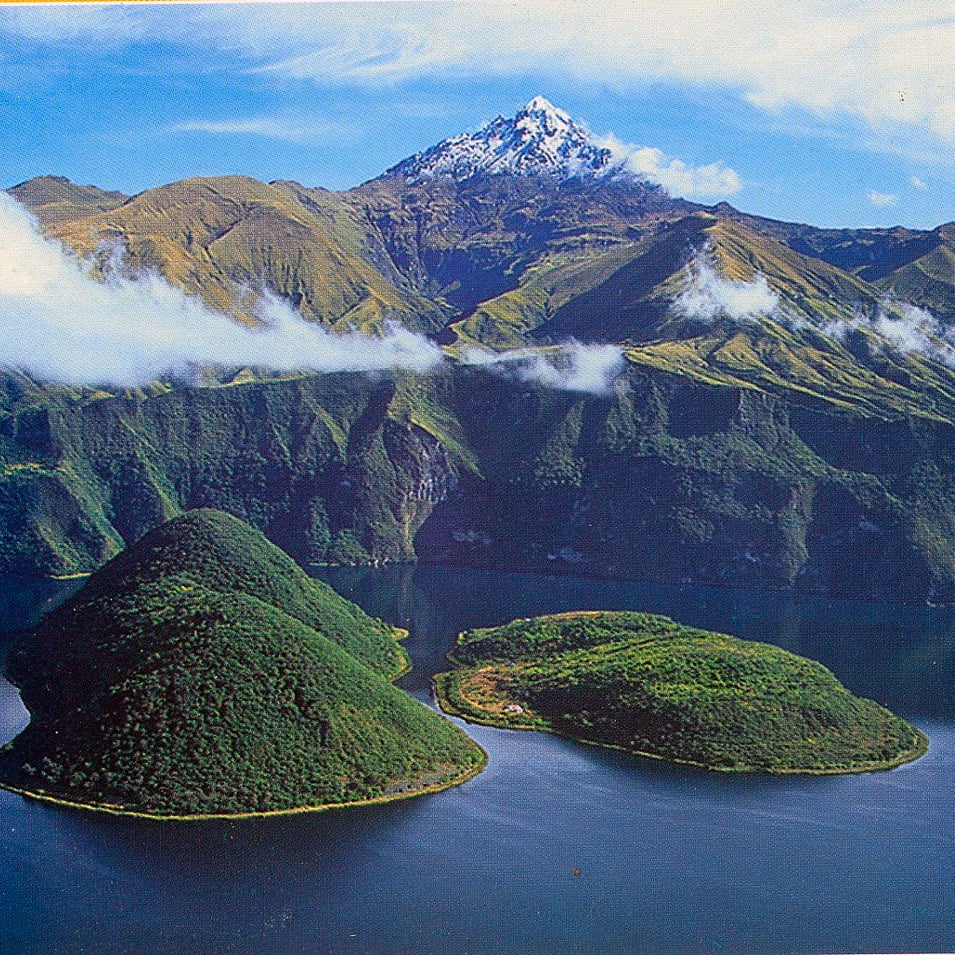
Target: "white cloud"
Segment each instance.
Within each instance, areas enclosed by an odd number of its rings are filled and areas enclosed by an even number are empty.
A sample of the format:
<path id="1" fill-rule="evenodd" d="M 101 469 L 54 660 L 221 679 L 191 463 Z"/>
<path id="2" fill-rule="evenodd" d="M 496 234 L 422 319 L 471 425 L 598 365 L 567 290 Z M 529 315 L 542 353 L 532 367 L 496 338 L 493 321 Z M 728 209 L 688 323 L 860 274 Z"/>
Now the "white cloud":
<path id="1" fill-rule="evenodd" d="M 332 124 L 311 123 L 289 118 L 267 116 L 226 119 L 195 119 L 180 121 L 166 128 L 171 132 L 204 133 L 216 135 L 252 135 L 268 138 L 293 141 L 317 139 L 330 136 L 339 133 L 338 128 Z"/>
<path id="2" fill-rule="evenodd" d="M 743 182 L 738 173 L 720 162 L 699 166 L 691 166 L 679 159 L 669 157 L 660 149 L 653 147 L 639 147 L 623 143 L 613 135 L 598 138 L 600 145 L 610 150 L 615 160 L 631 171 L 661 185 L 673 195 L 694 199 L 724 198 L 736 194 L 742 188 Z"/>
<path id="3" fill-rule="evenodd" d="M 875 334 L 892 350 L 902 355 L 917 354 L 950 367 L 955 367 L 955 329 L 943 326 L 928 310 L 906 303 L 886 300 L 872 315 L 858 314 L 850 320 L 835 320 L 821 331 L 844 344 L 852 330 L 865 329 Z"/>
<path id="4" fill-rule="evenodd" d="M 886 193 L 874 190 L 870 190 L 867 195 L 868 201 L 873 205 L 879 207 L 886 207 L 895 205 L 897 202 L 897 195 L 890 193 Z"/>
<path id="5" fill-rule="evenodd" d="M 955 16 L 949 0 L 812 0 L 786 4 L 773 0 L 723 0 L 717 5 L 696 0 L 654 0 L 636 6 L 629 0 L 604 0 L 599 5 L 567 2 L 518 4 L 499 1 L 475 3 L 304 4 L 272 7 L 265 18 L 253 7 L 206 8 L 200 14 L 208 42 L 217 41 L 252 58 L 260 68 L 299 78 L 389 81 L 443 71 L 462 73 L 514 73 L 548 67 L 622 89 L 635 81 L 677 81 L 700 87 L 729 86 L 760 109 L 776 111 L 794 106 L 832 118 L 850 114 L 883 131 L 887 123 L 921 127 L 949 144 L 955 144 L 955 76 L 950 59 L 955 47 Z"/>
<path id="6" fill-rule="evenodd" d="M 282 302 L 266 297 L 259 312 L 264 326 L 253 330 L 209 309 L 153 274 L 133 280 L 116 276 L 103 283 L 90 278 L 82 264 L 55 243 L 41 237 L 33 218 L 9 196 L 0 192 L 0 329 L 0 364 L 21 368 L 42 379 L 78 384 L 130 386 L 197 366 L 262 366 L 280 370 L 359 371 L 399 367 L 425 372 L 444 360 L 441 351 L 429 340 L 398 327 L 377 338 L 354 333 L 339 335 L 303 320 Z"/>
<path id="7" fill-rule="evenodd" d="M 133 386 L 172 374 L 190 373 L 196 367 L 260 366 L 278 370 L 367 371 L 400 368 L 422 373 L 437 369 L 446 359 L 434 342 L 397 326 L 377 338 L 355 333 L 339 334 L 305 321 L 278 298 L 264 296 L 257 309 L 262 326 L 252 329 L 208 308 L 153 273 L 130 279 L 120 274 L 117 249 L 104 249 L 103 259 L 114 264 L 103 283 L 90 276 L 87 266 L 55 242 L 42 237 L 32 216 L 7 193 L 0 194 L 0 365 L 22 369 L 40 379 L 71 384 Z M 520 349 L 501 354 L 472 350 L 464 361 L 551 388 L 593 394 L 606 393 L 625 362 L 617 346 L 585 346 L 571 341 L 545 355 L 539 351 Z"/>
<path id="8" fill-rule="evenodd" d="M 917 130 L 952 147 L 955 143 L 955 71 L 950 68 L 955 45 L 955 15 L 950 0 L 805 0 L 792 4 L 773 0 L 667 0 L 529 3 L 491 0 L 480 2 L 270 4 L 266 15 L 258 4 L 202 4 L 174 9 L 113 5 L 77 10 L 71 5 L 0 12 L 0 31 L 37 42 L 115 44 L 158 38 L 201 51 L 204 65 L 226 64 L 324 83 L 340 81 L 379 83 L 450 72 L 461 75 L 514 74 L 552 70 L 621 90 L 647 82 L 677 82 L 700 88 L 727 87 L 760 109 L 777 112 L 794 106 L 836 123 L 848 116 L 868 124 L 883 145 L 896 146 L 900 127 Z M 925 152 L 924 145 L 905 138 L 904 143 Z"/>
<path id="9" fill-rule="evenodd" d="M 486 367 L 500 375 L 539 384 L 553 389 L 598 395 L 610 393 L 613 381 L 625 366 L 622 350 L 614 345 L 584 345 L 574 341 L 563 343 L 556 351 L 545 353 L 529 349 L 517 349 L 496 353 L 476 348 L 467 349 L 461 358 L 465 364 Z"/>
<path id="10" fill-rule="evenodd" d="M 752 281 L 733 280 L 720 276 L 706 258 L 705 253 L 700 253 L 687 265 L 688 281 L 684 290 L 674 302 L 672 308 L 676 314 L 698 321 L 711 323 L 721 318 L 727 318 L 736 323 L 752 321 L 773 315 L 779 305 L 779 297 L 769 286 L 764 276 L 758 272 Z"/>
<path id="11" fill-rule="evenodd" d="M 913 175 L 909 177 L 909 182 L 912 187 L 921 190 L 926 190 L 928 187 L 927 183 L 917 176 Z"/>
<path id="12" fill-rule="evenodd" d="M 86 4 L 44 6 L 37 4 L 9 6 L 0 11 L 0 32 L 51 45 L 87 41 L 94 36 L 99 45 L 115 48 L 142 38 L 148 31 L 149 20 L 136 11 L 90 3 Z"/>

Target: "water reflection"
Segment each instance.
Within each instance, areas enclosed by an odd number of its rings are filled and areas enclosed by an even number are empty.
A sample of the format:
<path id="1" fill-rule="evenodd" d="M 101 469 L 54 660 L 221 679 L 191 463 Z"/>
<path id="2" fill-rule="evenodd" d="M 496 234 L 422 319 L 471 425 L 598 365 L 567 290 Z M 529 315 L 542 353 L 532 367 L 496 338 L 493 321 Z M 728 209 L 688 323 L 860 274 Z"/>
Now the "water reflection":
<path id="1" fill-rule="evenodd" d="M 447 668 L 444 654 L 458 632 L 469 627 L 497 625 L 519 616 L 578 609 L 634 609 L 665 614 L 685 624 L 769 642 L 825 663 L 849 688 L 911 718 L 951 719 L 955 714 L 955 609 L 877 604 L 826 598 L 692 586 L 677 586 L 460 569 L 405 565 L 381 569 L 357 568 L 325 568 L 319 575 L 372 613 L 411 629 L 414 638 L 406 645 L 416 658 L 416 669 L 406 685 L 410 688 L 426 687 L 428 674 Z"/>

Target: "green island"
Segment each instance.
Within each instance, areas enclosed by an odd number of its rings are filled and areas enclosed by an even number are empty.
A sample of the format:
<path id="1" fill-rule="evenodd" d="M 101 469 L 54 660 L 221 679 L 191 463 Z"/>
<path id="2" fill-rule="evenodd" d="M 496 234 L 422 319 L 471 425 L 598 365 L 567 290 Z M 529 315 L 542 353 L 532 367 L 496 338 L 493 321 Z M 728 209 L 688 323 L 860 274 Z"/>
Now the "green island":
<path id="1" fill-rule="evenodd" d="M 406 633 L 369 616 L 326 585 L 307 576 L 289 557 L 240 520 L 214 510 L 195 510 L 161 525 L 96 572 L 76 595 L 20 637 L 7 659 L 6 675 L 19 689 L 32 718 L 26 730 L 0 751 L 0 785 L 32 797 L 91 809 L 169 819 L 293 812 L 397 799 L 456 785 L 481 771 L 485 753 L 456 726 L 390 683 L 408 668 L 408 657 L 397 641 Z"/>
<path id="2" fill-rule="evenodd" d="M 854 696 L 821 664 L 767 644 L 685 627 L 665 617 L 643 613 L 584 611 L 516 620 L 503 626 L 463 632 L 449 658 L 458 668 L 434 678 L 441 707 L 470 721 L 509 728 L 549 731 L 588 743 L 623 749 L 635 754 L 724 771 L 821 774 L 861 772 L 892 768 L 925 754 L 928 737 L 875 702 Z"/>

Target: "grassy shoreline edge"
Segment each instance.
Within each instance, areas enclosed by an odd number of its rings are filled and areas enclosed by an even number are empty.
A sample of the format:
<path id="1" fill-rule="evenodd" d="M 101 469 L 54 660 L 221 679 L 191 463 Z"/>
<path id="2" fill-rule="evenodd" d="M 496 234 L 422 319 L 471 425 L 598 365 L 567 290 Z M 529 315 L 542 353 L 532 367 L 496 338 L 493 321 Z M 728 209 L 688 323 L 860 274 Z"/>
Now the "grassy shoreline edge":
<path id="1" fill-rule="evenodd" d="M 162 822 L 186 822 L 223 821 L 301 815 L 339 809 L 352 809 L 386 804 L 425 795 L 433 794 L 463 785 L 481 773 L 488 765 L 488 753 L 460 727 L 454 727 L 480 754 L 480 758 L 476 764 L 467 768 L 464 772 L 437 783 L 396 793 L 354 801 L 297 806 L 283 809 L 254 811 L 235 813 L 173 814 L 157 814 L 122 808 L 118 805 L 75 802 L 61 797 L 13 786 L 0 781 L 0 789 L 39 802 L 69 809 Z"/>
<path id="2" fill-rule="evenodd" d="M 471 723 L 509 730 L 545 732 L 569 740 L 598 748 L 615 750 L 634 756 L 721 773 L 744 773 L 777 776 L 814 776 L 853 775 L 891 770 L 919 759 L 929 750 L 930 738 L 916 726 L 917 746 L 905 751 L 892 760 L 846 768 L 815 769 L 811 768 L 768 769 L 743 765 L 731 766 L 715 766 L 692 760 L 666 756 L 656 753 L 633 750 L 626 747 L 562 733 L 554 729 L 545 721 L 503 716 L 489 713 L 476 707 L 458 692 L 460 677 L 468 671 L 463 669 L 438 673 L 432 679 L 435 697 L 442 711 Z"/>

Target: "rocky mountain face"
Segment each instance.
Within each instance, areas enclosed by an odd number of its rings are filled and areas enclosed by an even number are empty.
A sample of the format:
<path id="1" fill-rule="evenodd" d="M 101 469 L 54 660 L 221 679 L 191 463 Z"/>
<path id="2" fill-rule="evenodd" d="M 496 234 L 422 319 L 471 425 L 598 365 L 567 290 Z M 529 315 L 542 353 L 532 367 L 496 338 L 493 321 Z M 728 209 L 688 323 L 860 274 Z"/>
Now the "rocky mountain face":
<path id="1" fill-rule="evenodd" d="M 610 150 L 598 144 L 586 129 L 542 97 L 536 96 L 512 118 L 498 117 L 475 132 L 455 136 L 407 159 L 388 170 L 384 175 L 402 178 L 409 184 L 445 177 L 461 183 L 478 175 L 509 175 L 543 177 L 557 179 L 598 177 L 613 174 L 626 175 L 614 161 Z"/>
<path id="2" fill-rule="evenodd" d="M 668 196 L 658 185 L 622 173 L 584 128 L 537 98 L 515 116 L 439 144 L 347 193 L 233 177 L 187 180 L 128 197 L 50 179 L 33 180 L 10 191 L 35 211 L 47 232 L 87 256 L 106 244 L 123 248 L 128 272 L 151 268 L 213 306 L 255 323 L 254 296 L 267 292 L 285 299 L 308 320 L 373 332 L 395 320 L 441 343 L 450 363 L 437 377 L 288 376 L 268 380 L 230 372 L 200 390 L 156 385 L 134 392 L 54 388 L 10 372 L 0 390 L 0 567 L 8 571 L 61 573 L 91 568 L 151 527 L 186 507 L 215 506 L 249 520 L 302 560 L 349 562 L 429 559 L 631 576 L 712 581 L 902 599 L 955 600 L 955 482 L 952 456 L 955 415 L 955 233 L 951 224 L 932 230 L 829 230 L 753 217 L 724 204 L 707 208 Z M 604 395 L 556 390 L 460 363 L 471 350 L 546 349 L 566 339 L 617 346 L 625 368 Z"/>

